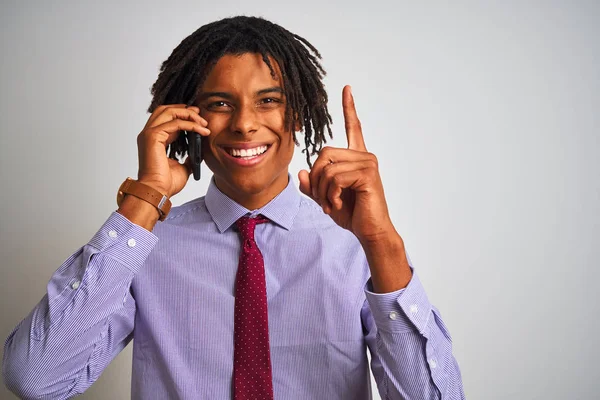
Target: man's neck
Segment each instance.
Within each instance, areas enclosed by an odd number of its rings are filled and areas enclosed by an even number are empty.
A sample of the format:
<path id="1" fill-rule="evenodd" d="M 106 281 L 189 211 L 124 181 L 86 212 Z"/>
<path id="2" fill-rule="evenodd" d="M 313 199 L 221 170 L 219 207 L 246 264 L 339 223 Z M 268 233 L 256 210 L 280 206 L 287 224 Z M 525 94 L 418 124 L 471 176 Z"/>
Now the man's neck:
<path id="1" fill-rule="evenodd" d="M 289 182 L 289 178 L 286 173 L 286 179 L 281 181 L 279 184 L 277 182 L 261 191 L 256 193 L 249 193 L 236 190 L 215 177 L 215 185 L 221 192 L 240 205 L 249 210 L 252 211 L 263 207 L 275 198 L 284 190 L 285 190 Z"/>

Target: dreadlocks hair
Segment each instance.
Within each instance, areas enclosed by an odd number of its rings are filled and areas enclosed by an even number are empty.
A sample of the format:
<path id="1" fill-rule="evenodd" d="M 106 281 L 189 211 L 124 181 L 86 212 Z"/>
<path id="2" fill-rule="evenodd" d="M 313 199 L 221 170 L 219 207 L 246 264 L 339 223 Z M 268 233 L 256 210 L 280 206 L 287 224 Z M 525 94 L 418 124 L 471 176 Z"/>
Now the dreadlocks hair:
<path id="1" fill-rule="evenodd" d="M 327 108 L 328 97 L 322 81 L 326 73 L 320 63 L 321 56 L 317 49 L 305 39 L 263 18 L 241 16 L 216 21 L 201 27 L 181 42 L 161 66 L 159 75 L 151 90 L 153 98 L 148 110 L 151 114 L 159 105 L 183 103 L 190 105 L 194 103 L 208 74 L 221 57 L 227 54 L 241 55 L 247 53 L 260 54 L 275 80 L 276 73 L 269 56 L 277 62 L 283 79 L 282 89 L 286 98 L 285 127 L 292 132 L 295 144 L 299 146 L 295 128 L 299 122 L 304 132 L 304 151 L 308 165 L 312 168 L 311 157 L 317 154 L 327 140 L 325 128 L 332 139 L 331 124 L 332 120 Z M 187 152 L 187 140 L 185 135 L 180 135 L 167 149 L 169 158 L 175 159 L 179 156 L 183 157 Z"/>

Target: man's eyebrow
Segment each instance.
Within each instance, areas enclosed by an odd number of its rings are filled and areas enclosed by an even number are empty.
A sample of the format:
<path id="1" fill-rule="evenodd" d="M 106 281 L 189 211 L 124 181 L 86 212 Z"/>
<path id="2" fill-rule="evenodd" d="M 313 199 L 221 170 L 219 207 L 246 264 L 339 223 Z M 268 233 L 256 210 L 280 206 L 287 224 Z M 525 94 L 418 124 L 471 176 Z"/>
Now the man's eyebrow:
<path id="1" fill-rule="evenodd" d="M 229 100 L 233 100 L 234 96 L 230 93 L 226 92 L 202 92 L 198 97 L 197 101 L 201 102 L 202 101 L 207 99 L 211 97 L 216 97 L 223 98 Z M 264 95 L 265 94 L 274 93 L 283 94 L 283 89 L 280 87 L 271 87 L 263 89 L 256 92 L 256 96 Z"/>
<path id="2" fill-rule="evenodd" d="M 208 98 L 213 97 L 217 97 L 224 98 L 228 100 L 232 100 L 233 99 L 233 95 L 229 93 L 225 92 L 202 92 L 198 97 L 197 101 L 202 101 Z"/>
<path id="3" fill-rule="evenodd" d="M 257 92 L 257 95 L 261 95 L 271 93 L 276 93 L 283 94 L 283 89 L 280 87 L 269 87 L 271 88 L 262 89 Z"/>

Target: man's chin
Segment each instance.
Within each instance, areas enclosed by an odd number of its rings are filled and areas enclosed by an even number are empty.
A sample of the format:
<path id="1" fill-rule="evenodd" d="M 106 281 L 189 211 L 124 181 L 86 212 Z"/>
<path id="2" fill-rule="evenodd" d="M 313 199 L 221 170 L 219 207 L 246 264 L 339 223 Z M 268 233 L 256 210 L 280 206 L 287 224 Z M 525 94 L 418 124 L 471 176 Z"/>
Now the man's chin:
<path id="1" fill-rule="evenodd" d="M 258 199 L 264 197 L 274 197 L 286 187 L 288 182 L 287 172 L 282 172 L 285 176 L 285 180 L 278 179 L 279 175 L 275 177 L 271 175 L 267 176 L 258 173 L 254 173 L 247 171 L 242 174 L 235 174 L 226 176 L 222 175 L 218 176 L 215 173 L 215 182 L 218 188 L 232 199 L 237 200 L 254 198 Z"/>
<path id="2" fill-rule="evenodd" d="M 221 191 L 226 192 L 234 192 L 246 196 L 259 195 L 270 186 L 268 180 L 255 174 L 246 172 L 247 173 L 227 176 L 215 176 L 215 182 Z"/>

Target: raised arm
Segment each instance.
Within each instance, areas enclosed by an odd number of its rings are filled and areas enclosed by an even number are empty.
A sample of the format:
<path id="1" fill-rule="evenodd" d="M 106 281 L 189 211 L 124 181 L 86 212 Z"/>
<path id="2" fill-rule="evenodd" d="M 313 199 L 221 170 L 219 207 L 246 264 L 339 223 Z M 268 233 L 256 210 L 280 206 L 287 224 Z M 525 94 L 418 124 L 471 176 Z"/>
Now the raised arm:
<path id="1" fill-rule="evenodd" d="M 460 371 L 452 354 L 450 336 L 444 325 L 438 312 L 428 301 L 426 295 L 410 265 L 404 247 L 404 243 L 390 219 L 376 157 L 367 151 L 360 122 L 357 115 L 350 87 L 346 86 L 343 91 L 343 108 L 348 148 L 325 148 L 321 151 L 310 172 L 302 170 L 299 175 L 300 190 L 320 204 L 324 211 L 340 226 L 354 233 L 363 247 L 371 276 L 366 292 L 366 300 L 361 315 L 366 334 L 366 340 L 372 355 L 372 367 L 382 397 L 388 399 L 464 399 Z"/>

